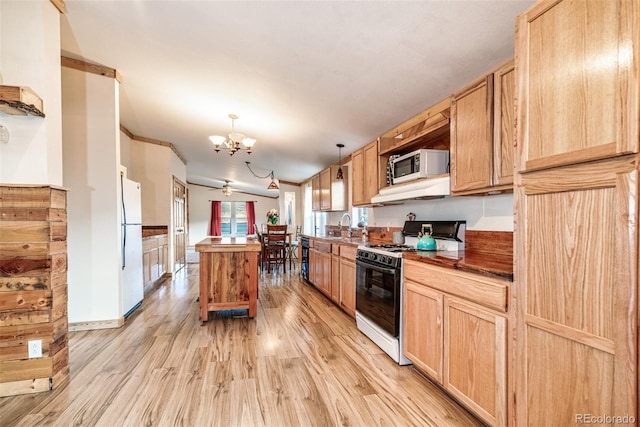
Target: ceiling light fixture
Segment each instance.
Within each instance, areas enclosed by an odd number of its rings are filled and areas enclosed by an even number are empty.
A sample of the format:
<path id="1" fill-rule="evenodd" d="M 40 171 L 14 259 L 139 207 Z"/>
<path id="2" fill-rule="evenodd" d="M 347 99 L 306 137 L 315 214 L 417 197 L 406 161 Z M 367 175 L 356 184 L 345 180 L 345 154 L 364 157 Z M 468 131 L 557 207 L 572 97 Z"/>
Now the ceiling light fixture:
<path id="1" fill-rule="evenodd" d="M 227 137 L 216 135 L 208 136 L 214 147 L 215 151 L 218 152 L 222 149 L 228 149 L 231 156 L 241 149 L 246 149 L 249 155 L 250 154 L 253 146 L 257 140 L 248 137 L 241 133 L 235 132 L 234 121 L 239 118 L 234 114 L 229 114 L 229 118 L 231 118 L 232 124 L 231 134 L 230 132 Z"/>
<path id="2" fill-rule="evenodd" d="M 339 163 L 338 161 L 339 167 L 336 175 L 336 179 L 339 180 L 343 180 L 344 178 L 343 171 L 341 165 L 341 150 L 344 146 L 344 144 L 340 143 L 336 144 L 336 145 L 339 149 Z"/>
<path id="3" fill-rule="evenodd" d="M 225 183 L 222 188 L 222 193 L 227 197 L 231 195 L 233 191 L 230 185 L 229 184 L 230 181 L 229 180 L 225 180 Z"/>
<path id="4" fill-rule="evenodd" d="M 253 175 L 254 177 L 262 179 L 270 178 L 272 180 L 271 181 L 267 188 L 268 191 L 279 191 L 279 187 L 278 180 L 276 180 L 274 176 L 274 172 L 272 171 L 268 174 L 264 176 L 257 175 L 251 168 L 250 166 L 250 162 L 246 161 L 245 162 L 247 166 L 247 167 Z"/>

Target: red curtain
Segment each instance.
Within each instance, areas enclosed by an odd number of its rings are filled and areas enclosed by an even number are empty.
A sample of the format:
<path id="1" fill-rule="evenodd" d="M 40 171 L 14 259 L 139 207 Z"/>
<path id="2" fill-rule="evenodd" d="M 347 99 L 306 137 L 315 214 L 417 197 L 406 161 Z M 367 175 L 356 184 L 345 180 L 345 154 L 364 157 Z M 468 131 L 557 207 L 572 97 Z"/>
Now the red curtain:
<path id="1" fill-rule="evenodd" d="M 211 212 L 211 216 L 209 230 L 209 235 L 214 236 L 221 236 L 221 201 L 212 201 Z"/>
<path id="2" fill-rule="evenodd" d="M 256 230 L 254 229 L 254 225 L 256 220 L 255 215 L 255 211 L 254 202 L 252 201 L 247 201 L 246 204 L 246 212 L 247 216 L 248 230 L 247 234 L 255 234 Z"/>

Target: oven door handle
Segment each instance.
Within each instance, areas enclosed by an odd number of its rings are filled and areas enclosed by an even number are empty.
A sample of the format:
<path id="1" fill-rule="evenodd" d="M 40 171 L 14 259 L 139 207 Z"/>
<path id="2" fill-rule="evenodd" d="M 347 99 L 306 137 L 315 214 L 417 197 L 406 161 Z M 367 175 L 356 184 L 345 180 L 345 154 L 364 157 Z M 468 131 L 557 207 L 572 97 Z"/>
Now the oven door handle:
<path id="1" fill-rule="evenodd" d="M 385 274 L 395 274 L 397 270 L 396 268 L 387 268 L 376 265 L 360 260 L 356 260 L 356 265 L 365 268 L 369 269 Z"/>

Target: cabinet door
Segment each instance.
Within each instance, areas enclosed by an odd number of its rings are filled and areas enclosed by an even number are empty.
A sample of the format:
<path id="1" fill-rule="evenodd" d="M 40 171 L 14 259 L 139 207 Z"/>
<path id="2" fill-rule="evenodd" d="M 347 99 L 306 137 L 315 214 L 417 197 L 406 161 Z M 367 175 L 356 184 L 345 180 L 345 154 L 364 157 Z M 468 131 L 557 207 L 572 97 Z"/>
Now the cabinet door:
<path id="1" fill-rule="evenodd" d="M 310 247 L 309 252 L 309 282 L 313 284 L 317 284 L 316 273 L 316 250 Z"/>
<path id="2" fill-rule="evenodd" d="M 379 176 L 379 169 L 378 146 L 377 140 L 364 147 L 363 153 L 364 169 L 364 203 L 367 204 L 371 203 L 371 198 L 378 194 L 380 177 Z"/>
<path id="3" fill-rule="evenodd" d="M 152 282 L 151 269 L 151 255 L 150 251 L 146 251 L 144 252 L 143 253 L 143 281 L 145 285 L 151 284 Z"/>
<path id="4" fill-rule="evenodd" d="M 159 249 L 156 245 L 156 247 L 152 249 L 149 253 L 151 266 L 151 277 L 152 281 L 156 281 L 160 276 L 159 271 L 160 273 L 160 264 Z"/>
<path id="5" fill-rule="evenodd" d="M 165 242 L 160 248 L 160 276 L 164 275 L 168 270 L 168 246 Z"/>
<path id="6" fill-rule="evenodd" d="M 516 47 L 518 62 L 518 146 L 522 153 L 518 158 L 517 170 L 534 170 L 600 159 L 638 151 L 639 68 L 638 59 L 640 40 L 640 3 L 631 0 L 556 1 L 540 3 L 518 18 Z"/>
<path id="7" fill-rule="evenodd" d="M 331 210 L 331 171 L 329 167 L 320 173 L 319 182 L 320 180 L 320 210 Z"/>
<path id="8" fill-rule="evenodd" d="M 439 383 L 443 384 L 443 294 L 411 281 L 405 280 L 404 287 L 404 355 L 409 359 L 419 368 Z"/>
<path id="9" fill-rule="evenodd" d="M 321 198 L 320 179 L 320 175 L 316 175 L 311 179 L 312 185 L 312 211 L 319 211 L 321 208 Z"/>
<path id="10" fill-rule="evenodd" d="M 450 152 L 451 172 L 451 192 L 459 192 L 487 188 L 492 185 L 493 160 L 493 132 L 492 121 L 493 99 L 493 76 L 491 73 L 453 96 L 451 108 L 451 148 Z"/>
<path id="11" fill-rule="evenodd" d="M 323 252 L 321 258 L 322 260 L 321 267 L 323 271 L 322 288 L 323 292 L 329 297 L 331 297 L 331 284 L 332 274 L 331 270 L 332 264 L 332 254 Z"/>
<path id="12" fill-rule="evenodd" d="M 340 300 L 340 259 L 339 255 L 331 255 L 331 298 L 335 303 L 339 304 Z"/>
<path id="13" fill-rule="evenodd" d="M 356 269 L 355 262 L 341 257 L 340 260 L 340 306 L 349 314 L 353 317 L 355 317 L 356 289 Z"/>
<path id="14" fill-rule="evenodd" d="M 447 390 L 491 425 L 504 427 L 507 423 L 507 341 L 506 334 L 507 322 L 505 318 L 456 298 L 446 296 L 444 308 L 444 345 L 445 357 L 444 384 Z M 551 422 L 538 425 L 556 425 Z"/>
<path id="15" fill-rule="evenodd" d="M 514 159 L 513 155 L 515 140 L 515 76 L 514 61 L 511 60 L 494 72 L 494 139 L 493 144 L 494 148 L 493 153 L 493 183 L 494 187 L 503 186 L 511 187 L 513 183 Z"/>
<path id="16" fill-rule="evenodd" d="M 352 196 L 352 203 L 354 206 L 363 205 L 365 200 L 364 189 L 364 161 L 363 150 L 360 149 L 353 152 L 351 156 L 352 164 L 352 180 L 351 184 Z"/>
<path id="17" fill-rule="evenodd" d="M 518 280 L 517 292 L 517 352 L 519 356 L 517 384 L 517 418 L 520 425 L 575 425 L 577 414 L 628 414 L 637 417 L 638 341 L 637 333 L 638 317 L 638 162 L 636 154 L 609 160 L 551 169 L 518 175 L 515 197 L 516 224 L 514 252 L 516 260 L 514 273 Z"/>

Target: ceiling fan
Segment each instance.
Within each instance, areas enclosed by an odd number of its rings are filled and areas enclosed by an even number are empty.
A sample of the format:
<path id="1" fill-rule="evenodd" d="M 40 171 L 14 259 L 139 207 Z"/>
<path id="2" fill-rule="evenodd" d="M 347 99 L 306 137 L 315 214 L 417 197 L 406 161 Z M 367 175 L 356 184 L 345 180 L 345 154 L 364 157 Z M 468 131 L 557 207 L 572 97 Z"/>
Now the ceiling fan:
<path id="1" fill-rule="evenodd" d="M 225 184 L 222 187 L 222 191 L 224 195 L 228 197 L 228 196 L 232 194 L 233 190 L 230 185 L 230 181 L 229 180 L 225 180 Z"/>

